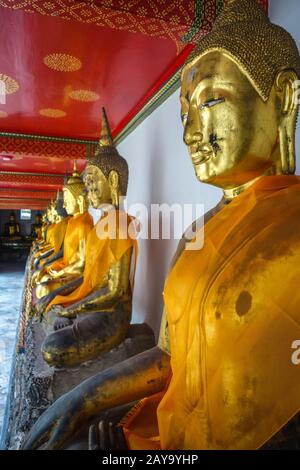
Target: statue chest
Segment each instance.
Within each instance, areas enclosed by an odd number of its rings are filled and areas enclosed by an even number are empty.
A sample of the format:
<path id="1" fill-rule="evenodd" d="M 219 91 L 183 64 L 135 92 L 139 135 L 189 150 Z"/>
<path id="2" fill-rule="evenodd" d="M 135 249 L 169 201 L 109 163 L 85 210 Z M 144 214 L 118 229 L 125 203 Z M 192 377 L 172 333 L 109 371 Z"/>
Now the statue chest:
<path id="1" fill-rule="evenodd" d="M 218 366 L 218 354 L 226 355 L 227 344 L 242 341 L 254 344 L 261 337 L 278 334 L 278 341 L 285 341 L 287 358 L 289 360 L 292 342 L 297 338 L 289 334 L 284 338 L 278 326 L 283 320 L 289 324 L 291 333 L 293 322 L 300 327 L 300 293 L 298 287 L 300 279 L 300 227 L 298 222 L 292 225 L 285 224 L 273 224 L 260 231 L 252 238 L 245 242 L 241 242 L 224 262 L 215 269 L 211 274 L 199 305 L 199 315 L 203 337 L 207 346 L 207 358 L 213 369 Z"/>

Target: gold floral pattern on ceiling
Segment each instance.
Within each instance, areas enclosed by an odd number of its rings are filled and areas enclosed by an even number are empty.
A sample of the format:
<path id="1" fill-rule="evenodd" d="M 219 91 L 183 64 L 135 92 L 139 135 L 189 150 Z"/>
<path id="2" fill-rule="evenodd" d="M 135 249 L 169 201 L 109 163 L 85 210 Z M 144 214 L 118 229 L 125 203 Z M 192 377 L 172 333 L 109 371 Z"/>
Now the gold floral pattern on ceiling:
<path id="1" fill-rule="evenodd" d="M 41 109 L 39 112 L 39 114 L 45 117 L 54 118 L 61 118 L 66 116 L 66 112 L 62 110 L 58 109 L 50 108 L 44 108 L 46 109 Z"/>
<path id="2" fill-rule="evenodd" d="M 84 143 L 62 142 L 58 142 L 54 140 L 43 140 L 36 137 L 21 136 L 17 137 L 0 136 L 0 153 L 8 153 L 15 156 L 21 155 L 22 156 L 38 155 L 43 157 L 68 159 L 84 160 L 94 154 L 95 149 L 97 145 L 97 142 Z"/>
<path id="3" fill-rule="evenodd" d="M 20 88 L 18 82 L 14 79 L 6 74 L 0 73 L 0 94 L 11 94 L 17 92 L 19 89 Z M 1 89 L 4 88 L 6 89 Z"/>
<path id="4" fill-rule="evenodd" d="M 29 13 L 37 13 L 43 15 L 59 17 L 65 20 L 74 20 L 83 23 L 93 24 L 99 26 L 126 31 L 134 33 L 140 33 L 144 35 L 168 39 L 174 41 L 177 47 L 179 53 L 183 46 L 180 38 L 187 32 L 193 20 L 194 12 L 194 0 L 178 0 L 174 1 L 156 0 L 136 0 L 128 2 L 121 0 L 107 1 L 93 0 L 80 1 L 68 0 L 52 0 L 43 2 L 39 0 L 0 0 L 0 6 L 16 10 L 23 10 Z"/>
<path id="5" fill-rule="evenodd" d="M 64 175 L 60 176 L 54 176 L 45 174 L 45 175 L 38 174 L 32 175 L 34 174 L 24 174 L 17 172 L 13 172 L 7 173 L 0 171 L 0 184 L 5 182 L 11 184 L 12 189 L 14 187 L 20 188 L 20 184 L 31 184 L 38 188 L 42 185 L 47 185 L 57 187 L 63 186 L 64 179 Z"/>
<path id="6" fill-rule="evenodd" d="M 82 66 L 80 59 L 71 55 L 63 53 L 53 53 L 44 57 L 43 61 L 46 66 L 53 70 L 63 72 L 73 72 L 79 70 Z"/>
<path id="7" fill-rule="evenodd" d="M 91 90 L 85 89 L 80 89 L 78 90 L 72 90 L 69 94 L 68 96 L 72 99 L 77 101 L 88 102 L 94 102 L 99 100 L 101 96 L 97 93 Z"/>
<path id="8" fill-rule="evenodd" d="M 26 189 L 25 190 L 18 188 L 0 188 L 0 199 L 5 198 L 13 198 L 18 197 L 16 198 L 35 199 L 40 199 L 49 200 L 55 197 L 56 194 L 55 191 L 50 191 L 40 190 L 42 191 Z"/>

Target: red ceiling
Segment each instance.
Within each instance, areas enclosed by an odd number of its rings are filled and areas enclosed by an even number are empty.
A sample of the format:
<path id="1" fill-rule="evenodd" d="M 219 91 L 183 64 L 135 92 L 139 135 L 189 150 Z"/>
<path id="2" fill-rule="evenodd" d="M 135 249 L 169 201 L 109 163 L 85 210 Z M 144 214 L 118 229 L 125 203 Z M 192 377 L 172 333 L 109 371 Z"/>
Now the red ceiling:
<path id="1" fill-rule="evenodd" d="M 61 187 L 66 170 L 70 171 L 74 159 L 78 160 L 80 171 L 84 168 L 86 157 L 93 147 L 88 142 L 76 143 L 64 140 L 69 138 L 93 141 L 98 138 L 101 107 L 105 105 L 114 135 L 119 133 L 155 93 L 173 74 L 183 62 L 192 47 L 183 43 L 180 38 L 189 31 L 193 22 L 196 2 L 192 0 L 179 0 L 172 2 L 157 0 L 100 0 L 88 1 L 66 0 L 0 0 L 0 74 L 7 75 L 17 82 L 18 90 L 6 96 L 6 102 L 0 105 L 0 207 L 17 207 L 44 206 L 51 192 Z M 79 61 L 77 71 L 57 71 L 45 64 L 45 57 L 51 54 L 67 54 Z M 216 16 L 219 0 L 204 0 L 201 5 L 203 35 L 209 31 Z M 90 90 L 100 97 L 94 102 L 76 101 L 69 96 L 75 90 Z M 48 117 L 40 114 L 41 110 L 48 108 L 63 111 L 63 117 Z M 3 136 L 3 132 L 44 136 L 39 139 L 28 139 L 12 135 Z M 57 138 L 65 139 L 58 143 Z"/>
<path id="2" fill-rule="evenodd" d="M 116 128 L 126 117 L 173 62 L 177 55 L 176 45 L 172 40 L 159 39 L 140 34 L 135 34 L 58 18 L 1 8 L 0 49 L 0 72 L 14 78 L 19 84 L 19 91 L 7 96 L 7 105 L 1 105 L 0 109 L 8 113 L 8 117 L 0 120 L 2 131 L 88 139 L 96 139 L 99 134 L 100 109 L 104 105 L 107 109 L 112 128 Z M 83 65 L 78 71 L 65 72 L 53 70 L 46 66 L 43 61 L 46 56 L 54 53 L 65 53 L 79 59 Z M 100 98 L 94 103 L 75 101 L 68 96 L 72 90 L 88 89 L 98 94 Z M 39 111 L 46 108 L 60 109 L 66 113 L 65 117 L 55 118 L 40 116 Z"/>

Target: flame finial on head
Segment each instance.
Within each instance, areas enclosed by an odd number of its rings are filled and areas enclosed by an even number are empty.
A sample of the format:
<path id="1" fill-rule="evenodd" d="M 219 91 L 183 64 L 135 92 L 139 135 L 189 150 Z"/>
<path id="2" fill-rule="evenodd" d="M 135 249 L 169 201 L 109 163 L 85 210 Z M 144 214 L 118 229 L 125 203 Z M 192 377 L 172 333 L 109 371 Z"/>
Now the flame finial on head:
<path id="1" fill-rule="evenodd" d="M 110 127 L 106 112 L 104 108 L 102 108 L 102 121 L 101 136 L 94 154 L 93 156 L 87 158 L 87 166 L 95 166 L 100 169 L 106 178 L 108 178 L 110 171 L 116 171 L 119 176 L 120 191 L 122 196 L 125 196 L 127 192 L 128 178 L 128 165 L 126 161 L 118 152 L 114 144 Z"/>
<path id="2" fill-rule="evenodd" d="M 85 186 L 82 178 L 79 174 L 77 168 L 77 164 L 76 160 L 74 160 L 73 167 L 73 171 L 72 176 L 69 177 L 66 182 L 64 186 L 64 189 L 68 189 L 73 195 L 76 199 L 80 196 L 85 194 Z"/>
<path id="3" fill-rule="evenodd" d="M 98 147 L 103 147 L 114 146 L 113 139 L 110 127 L 106 113 L 104 106 L 102 109 L 101 131 L 101 135 L 100 139 L 98 143 Z"/>
<path id="4" fill-rule="evenodd" d="M 74 177 L 77 176 L 75 177 L 79 176 L 79 174 L 77 168 L 77 162 L 78 161 L 74 160 L 73 167 L 73 172 L 72 176 Z"/>

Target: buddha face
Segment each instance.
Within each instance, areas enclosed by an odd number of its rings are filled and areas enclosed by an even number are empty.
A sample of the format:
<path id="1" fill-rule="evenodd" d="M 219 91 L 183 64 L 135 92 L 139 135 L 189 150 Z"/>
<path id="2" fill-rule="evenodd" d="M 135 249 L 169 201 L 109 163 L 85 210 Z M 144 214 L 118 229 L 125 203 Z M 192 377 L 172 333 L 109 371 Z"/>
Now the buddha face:
<path id="1" fill-rule="evenodd" d="M 267 103 L 263 101 L 252 84 L 236 63 L 223 53 L 216 51 L 208 53 L 185 67 L 183 71 L 181 92 L 182 120 L 184 128 L 184 141 L 187 146 L 197 178 L 203 182 L 209 183 L 224 189 L 229 189 L 245 183 L 261 175 L 274 166 L 278 136 L 278 126 L 281 104 L 274 85 Z"/>
<path id="2" fill-rule="evenodd" d="M 63 205 L 68 215 L 72 215 L 76 213 L 79 210 L 77 201 L 75 197 L 68 188 L 64 188 L 63 191 L 64 204 Z"/>
<path id="3" fill-rule="evenodd" d="M 50 223 L 53 223 L 53 217 L 52 210 L 52 206 L 48 207 L 46 212 L 47 214 L 47 218 Z"/>
<path id="4" fill-rule="evenodd" d="M 57 211 L 55 205 L 53 205 L 51 211 L 52 218 L 52 222 L 55 223 L 59 220 L 59 216 Z"/>
<path id="5" fill-rule="evenodd" d="M 111 193 L 110 186 L 108 180 L 103 173 L 98 167 L 92 165 L 88 165 L 86 169 L 84 180 L 85 185 L 87 190 L 87 197 L 90 205 L 94 208 L 99 208 L 103 204 L 111 203 Z"/>

